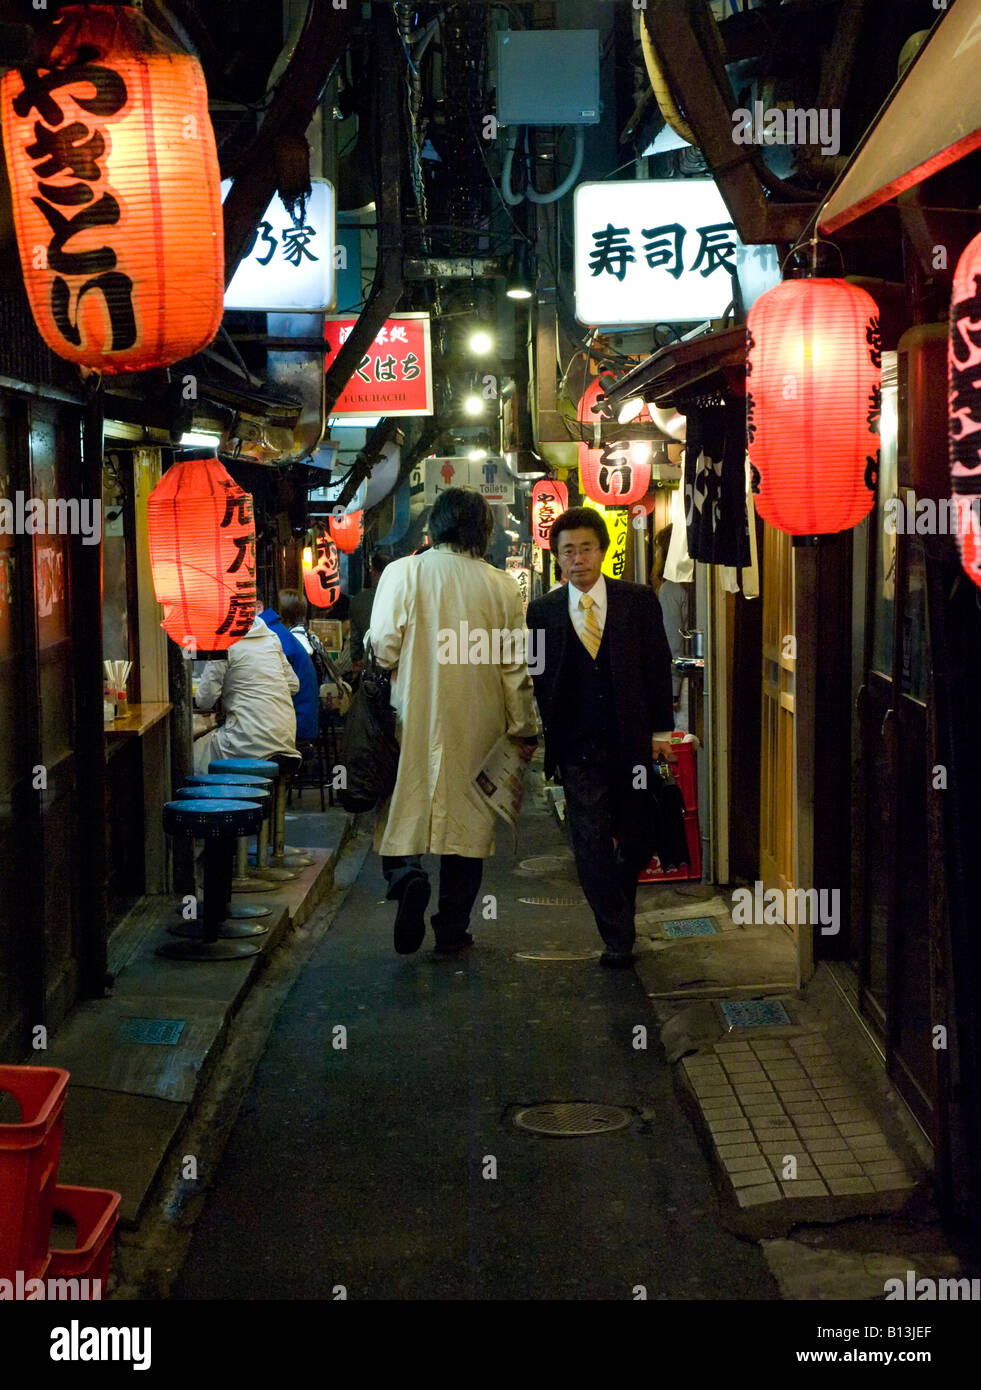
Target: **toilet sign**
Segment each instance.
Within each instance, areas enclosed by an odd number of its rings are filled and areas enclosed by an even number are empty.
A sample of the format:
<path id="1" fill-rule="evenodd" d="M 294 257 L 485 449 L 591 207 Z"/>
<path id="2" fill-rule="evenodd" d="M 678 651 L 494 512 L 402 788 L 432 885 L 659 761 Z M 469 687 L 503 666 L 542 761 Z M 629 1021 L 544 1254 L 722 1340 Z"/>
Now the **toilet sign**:
<path id="1" fill-rule="evenodd" d="M 514 501 L 514 480 L 507 469 L 502 456 L 490 456 L 478 461 L 456 456 L 435 456 L 423 460 L 425 482 L 424 505 L 432 505 L 438 494 L 452 487 L 463 487 L 479 492 L 490 503 Z"/>

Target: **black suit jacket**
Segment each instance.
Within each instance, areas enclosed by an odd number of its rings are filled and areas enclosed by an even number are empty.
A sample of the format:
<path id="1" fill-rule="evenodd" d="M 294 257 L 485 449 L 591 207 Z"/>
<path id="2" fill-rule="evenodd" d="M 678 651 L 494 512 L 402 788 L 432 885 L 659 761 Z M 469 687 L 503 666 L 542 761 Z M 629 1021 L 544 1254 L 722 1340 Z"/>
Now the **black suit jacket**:
<path id="1" fill-rule="evenodd" d="M 659 601 L 653 590 L 642 585 L 606 578 L 608 605 L 603 640 L 609 643 L 609 656 L 614 688 L 618 750 L 621 767 L 650 762 L 652 734 L 674 728 L 671 655 L 665 634 Z M 553 774 L 566 731 L 564 723 L 563 678 L 567 642 L 579 640 L 570 621 L 568 586 L 563 586 L 528 604 L 526 623 L 536 645 L 532 650 L 535 665 L 543 665 L 539 675 L 533 675 L 536 697 L 545 729 L 545 776 Z"/>

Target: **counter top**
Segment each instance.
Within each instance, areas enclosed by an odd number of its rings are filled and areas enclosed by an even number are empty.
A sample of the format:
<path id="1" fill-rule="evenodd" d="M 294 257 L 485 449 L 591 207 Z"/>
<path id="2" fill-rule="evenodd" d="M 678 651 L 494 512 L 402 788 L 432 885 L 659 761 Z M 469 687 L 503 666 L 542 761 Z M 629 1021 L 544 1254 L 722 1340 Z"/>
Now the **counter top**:
<path id="1" fill-rule="evenodd" d="M 150 729 L 166 717 L 173 707 L 169 702 L 151 702 L 139 704 L 129 704 L 126 714 L 104 725 L 105 737 L 111 739 L 129 739 L 143 736 Z"/>

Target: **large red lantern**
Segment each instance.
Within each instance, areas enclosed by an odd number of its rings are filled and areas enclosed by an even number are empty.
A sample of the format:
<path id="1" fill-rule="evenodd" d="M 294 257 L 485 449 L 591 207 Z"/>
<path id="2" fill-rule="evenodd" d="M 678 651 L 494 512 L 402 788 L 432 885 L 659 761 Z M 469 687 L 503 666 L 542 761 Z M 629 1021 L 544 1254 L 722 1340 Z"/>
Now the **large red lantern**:
<path id="1" fill-rule="evenodd" d="M 225 651 L 250 630 L 256 613 L 256 573 L 253 498 L 232 479 L 215 455 L 203 450 L 186 455 L 167 471 L 148 499 L 148 536 L 155 595 L 164 608 L 163 627 L 175 642 L 199 659 Z"/>
<path id="2" fill-rule="evenodd" d="M 191 356 L 209 343 L 217 332 L 223 312 L 223 236 L 218 164 L 204 78 L 198 61 L 171 44 L 135 8 L 94 5 L 66 7 L 39 39 L 32 66 L 6 72 L 0 85 L 0 111 L 21 266 L 35 322 L 44 341 L 59 356 L 104 373 L 147 370 Z"/>
<path id="3" fill-rule="evenodd" d="M 363 508 L 336 518 L 332 514 L 329 520 L 330 534 L 338 549 L 347 554 L 352 553 L 357 550 L 363 537 Z"/>
<path id="4" fill-rule="evenodd" d="M 952 499 L 955 511 L 958 543 L 963 568 L 972 581 L 981 588 L 981 527 L 978 520 L 981 503 L 981 238 L 980 234 L 971 241 L 961 256 L 955 271 L 951 300 L 948 357 L 949 379 L 949 448 Z"/>
<path id="5" fill-rule="evenodd" d="M 307 563 L 307 555 L 304 551 L 303 578 L 306 597 L 313 606 L 320 608 L 331 608 L 340 596 L 341 587 L 338 552 L 334 542 L 325 532 L 318 532 Z"/>
<path id="6" fill-rule="evenodd" d="M 750 309 L 747 322 L 747 442 L 757 511 L 771 525 L 793 536 L 837 533 L 856 526 L 873 508 L 878 470 L 881 397 L 881 346 L 877 305 L 865 291 L 843 279 L 789 280 L 764 293 Z"/>
<path id="7" fill-rule="evenodd" d="M 550 550 L 550 534 L 553 522 L 568 508 L 568 491 L 566 485 L 558 481 L 540 480 L 534 484 L 531 502 L 531 529 L 533 542 L 544 550 Z"/>
<path id="8" fill-rule="evenodd" d="M 645 441 L 611 443 L 596 450 L 581 441 L 578 446 L 580 488 L 588 498 L 603 505 L 625 507 L 639 501 L 649 490 L 652 471 L 652 447 Z"/>

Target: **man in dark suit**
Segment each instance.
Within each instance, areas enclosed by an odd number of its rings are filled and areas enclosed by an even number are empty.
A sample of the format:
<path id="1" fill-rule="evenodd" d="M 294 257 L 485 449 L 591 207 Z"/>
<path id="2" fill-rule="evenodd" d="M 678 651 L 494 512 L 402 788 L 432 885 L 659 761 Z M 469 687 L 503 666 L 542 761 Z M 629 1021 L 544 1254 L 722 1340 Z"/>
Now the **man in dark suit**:
<path id="1" fill-rule="evenodd" d="M 656 832 L 649 781 L 652 761 L 660 752 L 675 761 L 669 740 L 673 725 L 671 656 L 656 595 L 646 586 L 605 578 L 601 568 L 610 537 L 601 515 L 591 508 L 571 508 L 553 523 L 549 543 L 569 583 L 530 603 L 526 618 L 541 674 L 534 675 L 535 693 L 545 730 L 545 776 L 558 772 L 565 793 L 566 811 L 580 881 L 606 946 L 601 963 L 614 967 L 629 966 L 634 959 L 636 878 L 654 853 Z"/>

